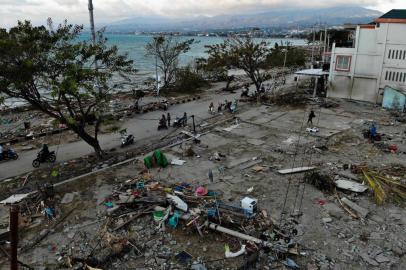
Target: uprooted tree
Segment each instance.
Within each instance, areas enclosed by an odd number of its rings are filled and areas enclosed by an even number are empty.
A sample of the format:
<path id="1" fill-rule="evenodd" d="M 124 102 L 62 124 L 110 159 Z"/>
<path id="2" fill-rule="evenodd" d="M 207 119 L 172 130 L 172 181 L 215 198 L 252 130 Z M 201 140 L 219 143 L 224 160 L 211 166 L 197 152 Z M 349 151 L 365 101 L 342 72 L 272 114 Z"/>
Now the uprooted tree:
<path id="1" fill-rule="evenodd" d="M 221 66 L 227 69 L 233 68 L 242 69 L 251 80 L 258 92 L 260 89 L 263 81 L 267 80 L 267 75 L 266 70 L 268 66 L 267 57 L 270 52 L 270 50 L 267 42 L 263 41 L 256 41 L 249 37 L 239 37 L 235 36 L 227 39 L 222 44 L 208 45 L 206 46 L 208 55 L 208 64 L 215 66 Z"/>
<path id="2" fill-rule="evenodd" d="M 193 43 L 195 43 L 194 39 L 190 39 L 183 41 L 177 38 L 170 36 L 157 36 L 152 39 L 152 41 L 147 44 L 145 48 L 148 56 L 152 56 L 156 58 L 157 62 L 157 67 L 163 75 L 163 83 L 162 87 L 167 88 L 174 82 L 175 76 L 179 66 L 179 59 L 180 55 L 185 53 L 189 51 Z"/>
<path id="3" fill-rule="evenodd" d="M 128 74 L 134 72 L 132 60 L 128 60 L 126 55 L 119 54 L 116 46 L 108 47 L 102 32 L 99 32 L 95 43 L 88 41 L 79 41 L 79 35 L 84 27 L 69 25 L 66 21 L 55 29 L 49 19 L 48 26 L 34 26 L 28 21 L 22 22 L 8 30 L 0 28 L 0 93 L 10 97 L 22 99 L 32 105 L 34 109 L 41 111 L 68 127 L 87 143 L 94 148 L 96 154 L 100 157 L 103 153 L 98 140 L 99 128 L 103 120 L 103 114 L 111 97 L 111 90 L 116 87 L 111 81 L 113 75 L 125 77 L 128 81 Z"/>

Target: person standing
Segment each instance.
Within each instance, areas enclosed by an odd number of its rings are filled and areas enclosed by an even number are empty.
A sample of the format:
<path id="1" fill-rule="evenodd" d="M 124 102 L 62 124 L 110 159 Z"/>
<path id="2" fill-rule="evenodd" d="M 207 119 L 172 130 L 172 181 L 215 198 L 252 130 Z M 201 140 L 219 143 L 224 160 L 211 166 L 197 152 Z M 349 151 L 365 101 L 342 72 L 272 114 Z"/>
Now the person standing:
<path id="1" fill-rule="evenodd" d="M 186 126 L 187 124 L 187 114 L 188 113 L 184 112 L 183 119 L 183 126 Z"/>
<path id="2" fill-rule="evenodd" d="M 170 127 L 171 117 L 170 113 L 168 111 L 167 115 L 167 119 L 168 127 Z"/>
<path id="3" fill-rule="evenodd" d="M 316 117 L 316 116 L 313 110 L 311 110 L 310 115 L 309 113 L 307 124 L 309 124 L 313 125 L 312 119 L 315 117 Z"/>

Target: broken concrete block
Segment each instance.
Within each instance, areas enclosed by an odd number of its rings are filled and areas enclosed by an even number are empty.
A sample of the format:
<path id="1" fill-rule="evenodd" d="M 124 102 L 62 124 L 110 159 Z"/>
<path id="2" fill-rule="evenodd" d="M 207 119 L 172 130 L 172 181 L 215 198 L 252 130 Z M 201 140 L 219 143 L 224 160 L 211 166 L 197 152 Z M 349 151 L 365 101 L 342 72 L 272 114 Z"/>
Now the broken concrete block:
<path id="1" fill-rule="evenodd" d="M 363 184 L 348 180 L 342 179 L 340 179 L 335 181 L 336 186 L 341 189 L 347 190 L 359 193 L 365 192 L 368 188 L 369 187 Z"/>
<path id="2" fill-rule="evenodd" d="M 112 207 L 107 209 L 106 212 L 107 210 L 107 215 L 111 215 L 121 207 L 118 205 L 116 205 Z"/>
<path id="3" fill-rule="evenodd" d="M 62 199 L 61 202 L 61 204 L 68 204 L 72 202 L 74 198 L 75 194 L 73 193 L 66 193 Z"/>
<path id="4" fill-rule="evenodd" d="M 369 211 L 366 209 L 356 204 L 348 199 L 344 197 L 341 200 L 342 202 L 356 212 L 360 217 L 364 218 L 368 215 Z"/>
<path id="5" fill-rule="evenodd" d="M 332 218 L 328 217 L 326 218 L 322 218 L 323 223 L 328 223 L 332 222 Z"/>
<path id="6" fill-rule="evenodd" d="M 344 211 L 339 207 L 336 204 L 332 203 L 327 203 L 323 206 L 324 208 L 330 216 L 338 218 L 341 218 L 345 216 Z"/>
<path id="7" fill-rule="evenodd" d="M 390 262 L 391 260 L 390 258 L 386 256 L 382 253 L 380 254 L 378 254 L 375 258 L 375 260 L 379 263 Z"/>
<path id="8" fill-rule="evenodd" d="M 368 254 L 363 252 L 362 251 L 359 255 L 364 261 L 371 265 L 375 266 L 379 266 L 379 263 L 374 260 L 375 259 L 370 258 Z"/>

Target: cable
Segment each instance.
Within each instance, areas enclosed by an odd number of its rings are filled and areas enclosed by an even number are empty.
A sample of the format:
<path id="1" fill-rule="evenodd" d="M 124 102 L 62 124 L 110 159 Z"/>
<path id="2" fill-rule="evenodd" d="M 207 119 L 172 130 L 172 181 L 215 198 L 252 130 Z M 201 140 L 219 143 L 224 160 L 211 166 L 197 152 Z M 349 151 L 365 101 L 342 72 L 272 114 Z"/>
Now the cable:
<path id="1" fill-rule="evenodd" d="M 304 175 L 303 178 L 303 187 L 302 191 L 301 196 L 299 207 L 299 213 L 301 210 L 302 204 L 305 190 L 306 184 L 305 186 L 304 179 Z M 319 126 L 319 123 L 321 114 L 322 106 L 320 106 L 317 123 L 316 126 Z M 309 163 L 308 161 L 309 166 L 311 165 L 313 152 L 311 152 L 310 154 Z"/>
<path id="2" fill-rule="evenodd" d="M 295 161 L 299 150 L 299 145 L 302 133 L 302 131 L 306 115 L 306 110 L 304 110 L 301 126 L 299 130 L 299 135 L 297 143 L 295 149 L 294 156 L 292 162 L 292 169 L 293 169 L 295 165 Z M 280 222 L 279 226 L 281 226 L 282 222 L 284 219 L 285 215 L 284 215 L 287 199 L 288 196 L 292 178 L 290 176 L 288 180 L 288 185 L 286 191 L 283 205 L 280 217 Z"/>

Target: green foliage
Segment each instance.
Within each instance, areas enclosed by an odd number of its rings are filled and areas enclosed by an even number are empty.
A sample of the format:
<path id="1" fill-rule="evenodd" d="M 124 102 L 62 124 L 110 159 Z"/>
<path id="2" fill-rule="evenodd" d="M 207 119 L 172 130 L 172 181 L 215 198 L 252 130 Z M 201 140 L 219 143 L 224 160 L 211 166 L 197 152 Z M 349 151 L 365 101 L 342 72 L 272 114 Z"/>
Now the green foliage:
<path id="1" fill-rule="evenodd" d="M 89 144 L 94 147 L 97 153 L 101 152 L 97 137 L 98 127 L 102 119 L 103 111 L 106 107 L 111 96 L 111 90 L 118 85 L 112 85 L 111 81 L 112 75 L 119 75 L 128 80 L 127 74 L 134 71 L 131 60 L 128 60 L 126 55 L 119 54 L 116 46 L 107 47 L 103 33 L 99 32 L 95 43 L 88 41 L 77 41 L 82 30 L 82 26 L 67 24 L 66 20 L 55 29 L 50 19 L 48 27 L 42 26 L 33 26 L 29 21 L 21 22 L 16 26 L 9 29 L 0 29 L 0 93 L 10 97 L 20 98 L 28 102 L 35 108 L 56 119 L 61 123 L 65 124 Z M 90 116 L 95 117 L 95 130 L 92 137 L 85 129 L 86 121 Z"/>
<path id="2" fill-rule="evenodd" d="M 160 71 L 163 75 L 163 87 L 169 87 L 174 81 L 175 77 L 179 64 L 179 59 L 180 55 L 185 53 L 189 51 L 191 46 L 196 41 L 193 39 L 189 39 L 184 41 L 180 41 L 180 40 L 171 36 L 158 36 L 154 37 L 152 41 L 146 45 L 147 56 L 151 56 L 157 58 L 157 66 Z"/>
<path id="3" fill-rule="evenodd" d="M 193 70 L 189 65 L 185 68 L 179 69 L 176 74 L 176 79 L 175 83 L 173 87 L 176 91 L 177 92 L 185 93 L 188 92 L 193 92 L 200 88 L 208 85 L 208 82 L 195 70 Z"/>
<path id="4" fill-rule="evenodd" d="M 241 37 L 234 37 L 227 39 L 221 44 L 210 45 L 206 46 L 208 55 L 208 65 L 212 67 L 223 68 L 225 72 L 231 68 L 242 69 L 255 85 L 258 91 L 260 88 L 262 83 L 266 77 L 265 69 L 268 68 L 267 61 L 267 57 L 270 51 L 268 43 L 264 41 L 258 42 L 249 37 L 239 38 Z"/>

